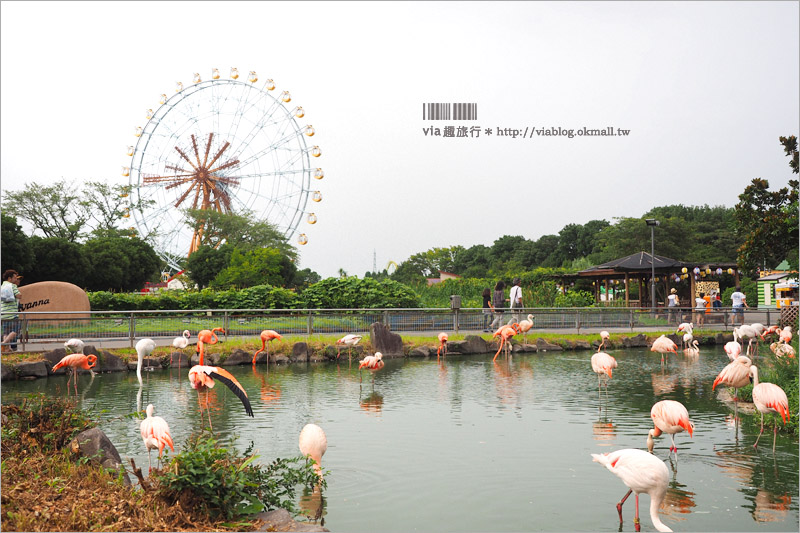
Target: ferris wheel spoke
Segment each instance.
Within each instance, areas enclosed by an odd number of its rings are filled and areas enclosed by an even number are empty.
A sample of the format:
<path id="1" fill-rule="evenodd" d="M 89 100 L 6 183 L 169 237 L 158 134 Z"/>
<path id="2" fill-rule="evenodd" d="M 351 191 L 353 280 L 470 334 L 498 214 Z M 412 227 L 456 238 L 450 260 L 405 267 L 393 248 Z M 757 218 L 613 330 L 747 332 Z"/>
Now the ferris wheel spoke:
<path id="1" fill-rule="evenodd" d="M 212 141 L 214 135 L 213 131 L 209 133 L 205 151 L 204 160 L 202 166 L 207 168 L 207 163 L 210 150 Z"/>
<path id="2" fill-rule="evenodd" d="M 189 163 L 196 172 L 197 168 L 197 167 L 193 164 L 182 150 L 177 146 L 175 146 L 175 150 L 181 155 L 181 157 Z"/>
<path id="3" fill-rule="evenodd" d="M 252 162 L 279 148 L 283 145 L 287 143 L 294 138 L 296 138 L 296 134 L 291 136 L 286 136 L 276 142 L 253 154 L 246 159 L 241 162 L 242 166 L 247 166 Z"/>
<path id="4" fill-rule="evenodd" d="M 262 114 L 258 121 L 254 122 L 250 130 L 242 139 L 241 145 L 246 146 L 255 139 L 255 138 L 266 126 L 271 125 L 277 126 L 282 122 L 286 122 L 285 118 L 279 122 L 275 121 L 270 122 L 274 110 L 278 108 L 278 104 L 277 100 L 273 100 L 272 105 L 266 110 Z"/>

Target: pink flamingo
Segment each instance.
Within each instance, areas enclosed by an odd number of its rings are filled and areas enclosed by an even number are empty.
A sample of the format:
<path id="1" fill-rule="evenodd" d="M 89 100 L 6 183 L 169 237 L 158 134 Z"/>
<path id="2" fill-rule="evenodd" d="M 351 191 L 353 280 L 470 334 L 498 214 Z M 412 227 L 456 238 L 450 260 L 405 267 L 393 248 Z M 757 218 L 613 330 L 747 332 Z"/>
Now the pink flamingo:
<path id="1" fill-rule="evenodd" d="M 218 380 L 225 384 L 241 401 L 248 416 L 255 417 L 246 392 L 236 378 L 223 368 L 210 366 L 196 365 L 190 369 L 188 376 L 192 388 L 199 391 L 213 388 L 216 380 Z M 208 396 L 206 396 L 206 407 L 208 411 L 209 423 L 212 430 L 210 414 L 210 409 L 208 409 Z"/>
<path id="2" fill-rule="evenodd" d="M 661 355 L 661 363 L 664 364 L 664 354 L 670 352 L 677 354 L 677 345 L 670 339 L 665 336 L 667 335 L 662 335 L 654 341 L 651 347 L 651 352 L 659 352 Z"/>
<path id="3" fill-rule="evenodd" d="M 68 391 L 69 382 L 74 376 L 75 393 L 77 397 L 77 370 L 80 368 L 90 370 L 96 365 L 97 360 L 97 356 L 93 355 L 86 355 L 78 353 L 75 354 L 67 355 L 54 365 L 52 369 L 53 372 L 63 367 L 70 367 L 71 369 L 70 377 L 68 377 L 67 390 Z"/>
<path id="4" fill-rule="evenodd" d="M 260 335 L 262 342 L 262 349 L 255 352 L 252 362 L 253 366 L 256 364 L 256 357 L 262 352 L 266 351 L 267 355 L 267 366 L 269 363 L 269 355 L 268 350 L 267 343 L 273 340 L 281 340 L 282 336 L 274 330 L 263 330 Z"/>
<path id="5" fill-rule="evenodd" d="M 681 323 L 676 330 L 676 333 L 683 331 L 684 332 L 683 343 L 683 348 L 685 349 L 687 345 L 687 342 L 691 342 L 693 335 L 693 323 Z M 686 335 L 690 336 L 687 339 Z"/>
<path id="6" fill-rule="evenodd" d="M 795 353 L 794 348 L 789 344 L 778 341 L 770 344 L 770 348 L 773 353 L 778 357 L 788 356 L 790 358 L 795 358 Z"/>
<path id="7" fill-rule="evenodd" d="M 315 424 L 307 424 L 302 429 L 299 436 L 299 446 L 300 450 L 303 455 L 311 458 L 314 462 L 313 468 L 322 481 L 323 475 L 321 467 L 321 460 L 327 449 L 327 440 L 326 435 L 322 428 Z"/>
<path id="8" fill-rule="evenodd" d="M 600 332 L 601 339 L 601 343 L 598 348 L 598 353 L 603 351 L 606 341 L 610 341 L 610 336 L 609 332 L 604 330 Z"/>
<path id="9" fill-rule="evenodd" d="M 442 332 L 438 334 L 439 343 L 440 344 L 437 350 L 437 361 L 441 352 L 443 352 L 442 355 L 445 356 L 447 355 L 447 349 L 448 333 Z"/>
<path id="10" fill-rule="evenodd" d="M 612 370 L 617 367 L 617 362 L 614 357 L 604 352 L 598 352 L 591 356 L 591 363 L 592 369 L 598 376 L 598 395 L 600 399 L 601 388 L 601 384 L 605 384 L 606 392 L 608 396 L 607 385 L 608 380 L 612 378 Z"/>
<path id="11" fill-rule="evenodd" d="M 713 383 L 712 392 L 717 385 L 723 385 L 734 388 L 735 392 L 733 400 L 738 403 L 738 389 L 750 383 L 750 369 L 752 362 L 748 356 L 738 356 L 735 360 L 726 366 L 718 375 Z"/>
<path id="12" fill-rule="evenodd" d="M 786 325 L 784 329 L 779 331 L 780 341 L 787 343 L 787 344 L 791 342 L 792 338 L 791 326 Z"/>
<path id="13" fill-rule="evenodd" d="M 520 329 L 519 324 L 515 323 L 514 324 L 502 326 L 493 334 L 493 337 L 501 337 L 501 342 L 499 348 L 493 359 L 494 362 L 502 349 L 506 346 L 506 355 L 508 355 L 510 348 L 510 339 L 516 334 L 520 333 Z"/>
<path id="14" fill-rule="evenodd" d="M 764 428 L 764 414 L 775 413 L 780 414 L 785 425 L 786 421 L 790 419 L 790 413 L 787 396 L 781 387 L 771 383 L 760 383 L 758 379 L 758 369 L 754 364 L 750 368 L 750 374 L 753 379 L 753 386 L 752 395 L 753 401 L 756 407 L 761 414 L 761 427 L 759 435 L 753 447 L 757 449 L 757 445 Z M 773 453 L 775 449 L 775 442 L 777 431 L 777 423 L 774 428 Z"/>
<path id="15" fill-rule="evenodd" d="M 741 344 L 736 341 L 730 341 L 724 345 L 724 349 L 730 360 L 730 361 L 734 361 L 735 359 L 741 355 L 742 348 Z"/>
<path id="16" fill-rule="evenodd" d="M 746 352 L 746 355 L 756 357 L 758 350 L 758 344 L 757 340 L 759 336 L 760 331 L 750 325 L 744 324 L 733 330 L 734 341 L 739 341 L 745 338 L 749 339 Z M 753 347 L 753 342 L 756 341 L 755 349 Z"/>
<path id="17" fill-rule="evenodd" d="M 184 330 L 181 336 L 175 338 L 172 343 L 173 347 L 181 351 L 181 356 L 183 355 L 182 351 L 187 347 L 189 343 L 189 339 L 191 335 L 189 330 Z M 180 363 L 182 357 L 179 357 L 179 361 L 178 368 L 180 371 Z M 173 359 L 171 354 L 170 365 L 172 365 Z"/>
<path id="18" fill-rule="evenodd" d="M 649 452 L 652 453 L 654 444 L 653 437 L 659 437 L 662 432 L 670 434 L 672 442 L 670 448 L 670 452 L 674 452 L 677 458 L 677 448 L 674 442 L 674 435 L 687 430 L 691 438 L 693 434 L 694 425 L 689 419 L 689 415 L 685 406 L 679 402 L 671 400 L 662 400 L 653 405 L 651 412 L 651 417 L 654 423 L 654 428 L 649 431 L 646 443 Z"/>
<path id="19" fill-rule="evenodd" d="M 383 368 L 385 364 L 382 359 L 382 352 L 375 352 L 374 356 L 367 356 L 363 359 L 359 361 L 360 365 L 359 364 L 360 382 L 364 379 L 361 376 L 361 369 L 366 368 L 372 372 L 373 376 L 373 387 L 374 385 L 374 381 L 375 373 Z"/>
<path id="20" fill-rule="evenodd" d="M 336 341 L 336 346 L 343 345 L 348 346 L 348 360 L 349 362 L 351 357 L 352 351 L 352 347 L 362 340 L 362 335 L 348 334 L 341 338 Z M 339 353 L 337 348 L 337 360 L 339 357 Z"/>
<path id="21" fill-rule="evenodd" d="M 673 531 L 661 521 L 658 512 L 659 507 L 666 496 L 669 480 L 669 471 L 664 462 L 648 452 L 637 449 L 624 449 L 604 454 L 591 454 L 594 462 L 598 462 L 622 480 L 629 490 L 616 507 L 622 525 L 622 506 L 632 492 L 636 492 L 636 509 L 634 522 L 635 530 L 640 532 L 639 507 L 639 493 L 647 493 L 650 497 L 650 515 L 654 526 L 661 532 Z"/>
<path id="22" fill-rule="evenodd" d="M 533 314 L 528 314 L 526 319 L 521 320 L 519 323 L 520 329 L 523 334 L 527 339 L 527 332 L 533 327 L 534 323 L 534 318 L 535 318 Z"/>
<path id="23" fill-rule="evenodd" d="M 161 417 L 157 416 L 153 416 L 154 410 L 154 406 L 150 403 L 146 409 L 146 418 L 140 423 L 140 431 L 145 446 L 148 451 L 149 468 L 152 470 L 151 457 L 151 450 L 158 449 L 159 453 L 158 458 L 160 459 L 164 448 L 168 445 L 174 453 L 174 445 L 167 422 Z"/>
<path id="24" fill-rule="evenodd" d="M 215 332 L 225 333 L 224 328 L 218 327 L 211 330 L 201 330 L 198 334 L 198 340 L 197 344 L 199 357 L 199 365 L 204 366 L 204 348 L 205 344 L 211 345 L 216 344 L 219 340 Z"/>
<path id="25" fill-rule="evenodd" d="M 766 340 L 766 337 L 770 335 L 777 335 L 779 336 L 781 330 L 779 326 L 775 325 L 767 327 L 760 335 L 761 339 L 762 340 Z"/>

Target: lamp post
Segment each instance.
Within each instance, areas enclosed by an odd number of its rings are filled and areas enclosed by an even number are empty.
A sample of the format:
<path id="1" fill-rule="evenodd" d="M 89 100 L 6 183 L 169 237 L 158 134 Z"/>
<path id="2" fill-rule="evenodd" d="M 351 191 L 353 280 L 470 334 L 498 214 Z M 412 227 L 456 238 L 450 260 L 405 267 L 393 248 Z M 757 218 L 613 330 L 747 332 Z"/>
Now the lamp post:
<path id="1" fill-rule="evenodd" d="M 654 313 L 655 311 L 655 296 L 654 253 L 654 227 L 660 225 L 659 221 L 655 219 L 646 219 L 646 224 L 650 227 L 651 231 L 651 279 L 650 283 L 651 289 L 650 293 L 651 297 L 651 308 Z"/>

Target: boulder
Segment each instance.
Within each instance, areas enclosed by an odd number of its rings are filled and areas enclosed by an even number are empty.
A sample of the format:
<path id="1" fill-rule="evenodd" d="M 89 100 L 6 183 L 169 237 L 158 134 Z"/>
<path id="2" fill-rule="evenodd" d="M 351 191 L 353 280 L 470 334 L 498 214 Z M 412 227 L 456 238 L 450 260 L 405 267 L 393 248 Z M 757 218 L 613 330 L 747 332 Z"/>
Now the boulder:
<path id="1" fill-rule="evenodd" d="M 142 370 L 153 369 L 162 369 L 162 363 L 160 358 L 153 358 L 145 357 L 142 361 Z M 138 359 L 134 361 L 130 361 L 126 364 L 129 371 L 136 371 L 138 363 Z M 208 357 L 206 357 L 206 361 L 208 361 Z"/>
<path id="2" fill-rule="evenodd" d="M 276 364 L 286 364 L 290 362 L 290 358 L 287 354 L 277 353 L 275 354 L 270 354 L 270 362 Z"/>
<path id="3" fill-rule="evenodd" d="M 16 374 L 13 365 L 7 364 L 0 364 L 0 370 L 1 376 L 0 381 L 12 380 L 16 379 Z"/>
<path id="4" fill-rule="evenodd" d="M 131 486 L 131 482 L 129 477 L 121 463 L 121 459 L 119 453 L 103 431 L 98 428 L 93 428 L 82 432 L 75 437 L 70 445 L 72 452 L 89 458 L 92 463 L 100 466 L 108 470 L 115 475 L 119 475 L 122 470 L 123 483 L 127 486 Z"/>
<path id="5" fill-rule="evenodd" d="M 232 366 L 248 364 L 252 364 L 253 354 L 249 353 L 244 350 L 238 348 L 233 350 L 227 358 L 221 364 L 221 366 Z"/>
<path id="6" fill-rule="evenodd" d="M 647 347 L 649 346 L 646 335 L 641 333 L 633 337 L 623 337 L 623 345 L 625 348 L 636 347 Z"/>
<path id="7" fill-rule="evenodd" d="M 476 335 L 467 335 L 463 341 L 455 341 L 460 343 L 461 348 L 459 353 L 468 354 L 484 354 L 490 352 L 490 344 L 483 337 Z"/>
<path id="8" fill-rule="evenodd" d="M 118 372 L 127 370 L 128 366 L 126 362 L 119 357 L 102 349 L 98 355 L 98 361 L 95 370 L 97 372 Z"/>
<path id="9" fill-rule="evenodd" d="M 591 346 L 589 342 L 582 340 L 577 340 L 573 342 L 574 346 L 574 349 L 579 350 L 588 350 L 592 349 L 592 344 Z"/>
<path id="10" fill-rule="evenodd" d="M 48 371 L 47 364 L 41 360 L 37 362 L 22 362 L 15 365 L 14 370 L 19 379 L 31 378 L 33 379 L 48 376 Z"/>
<path id="11" fill-rule="evenodd" d="M 190 359 L 184 352 L 180 351 L 173 351 L 171 354 L 172 359 L 171 366 L 176 368 L 180 366 L 180 368 L 187 368 L 191 366 Z M 251 358 L 252 361 L 252 355 Z"/>
<path id="12" fill-rule="evenodd" d="M 674 342 L 679 346 L 681 345 L 683 338 L 683 334 L 678 335 L 680 334 L 670 333 L 672 334 L 667 334 L 666 337 L 670 339 Z"/>
<path id="13" fill-rule="evenodd" d="M 298 362 L 308 362 L 310 359 L 311 348 L 309 346 L 306 342 L 296 342 L 292 347 L 292 353 L 291 360 Z"/>
<path id="14" fill-rule="evenodd" d="M 408 352 L 409 357 L 428 357 L 435 354 L 435 350 L 431 350 L 431 348 L 427 346 L 419 346 L 412 349 Z"/>
<path id="15" fill-rule="evenodd" d="M 536 342 L 537 352 L 550 351 L 563 351 L 562 347 L 555 344 L 548 343 L 548 342 L 541 338 L 537 338 Z"/>
<path id="16" fill-rule="evenodd" d="M 733 334 L 731 333 L 717 333 L 716 336 L 715 340 L 716 344 L 721 344 L 723 345 L 729 342 L 733 341 Z"/>
<path id="17" fill-rule="evenodd" d="M 533 353 L 537 352 L 538 350 L 536 345 L 526 344 L 522 343 L 514 344 L 514 352 Z"/>
<path id="18" fill-rule="evenodd" d="M 66 368 L 61 368 L 54 372 L 52 371 L 52 367 L 54 366 L 62 359 L 67 355 L 65 348 L 58 348 L 51 351 L 44 353 L 45 364 L 47 365 L 48 375 L 62 375 L 66 373 Z"/>
<path id="19" fill-rule="evenodd" d="M 328 530 L 320 525 L 309 523 L 304 523 L 293 520 L 289 512 L 283 509 L 277 509 L 272 511 L 258 513 L 254 518 L 266 522 L 256 531 L 265 532 L 271 531 L 290 532 L 327 532 Z"/>
<path id="20" fill-rule="evenodd" d="M 370 338 L 375 352 L 381 352 L 384 358 L 403 357 L 404 353 L 403 348 L 403 342 L 400 335 L 392 332 L 384 325 L 379 322 L 371 323 L 370 330 Z"/>
<path id="21" fill-rule="evenodd" d="M 336 360 L 338 352 L 336 347 L 331 345 L 327 345 L 324 349 L 321 355 L 322 355 L 323 359 L 328 360 Z M 346 353 L 344 357 L 347 357 Z"/>
<path id="22" fill-rule="evenodd" d="M 215 353 L 204 353 L 204 364 L 211 366 L 217 366 L 219 363 L 219 354 Z M 191 365 L 199 365 L 199 355 L 196 353 L 191 356 L 190 361 Z M 136 365 L 134 363 L 134 371 Z M 252 362 L 252 356 L 251 359 Z"/>

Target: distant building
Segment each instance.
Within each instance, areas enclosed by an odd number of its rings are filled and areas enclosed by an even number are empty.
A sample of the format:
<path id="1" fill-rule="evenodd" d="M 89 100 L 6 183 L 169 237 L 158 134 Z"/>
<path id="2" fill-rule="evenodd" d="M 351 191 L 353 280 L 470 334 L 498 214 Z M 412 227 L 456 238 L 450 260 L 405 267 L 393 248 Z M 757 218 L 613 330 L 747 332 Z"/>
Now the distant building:
<path id="1" fill-rule="evenodd" d="M 440 272 L 440 278 L 426 278 L 427 284 L 429 286 L 439 283 L 447 279 L 461 279 L 462 276 L 442 271 L 438 271 Z"/>

